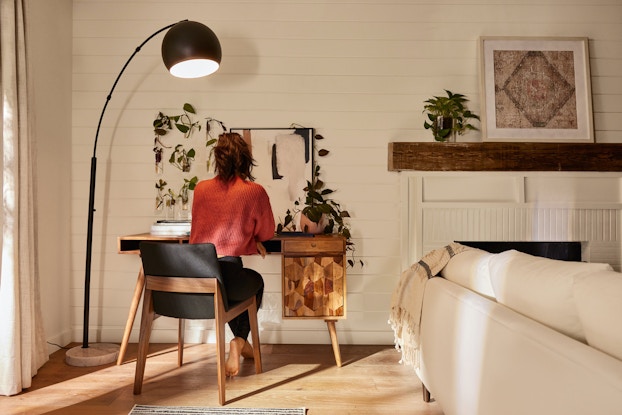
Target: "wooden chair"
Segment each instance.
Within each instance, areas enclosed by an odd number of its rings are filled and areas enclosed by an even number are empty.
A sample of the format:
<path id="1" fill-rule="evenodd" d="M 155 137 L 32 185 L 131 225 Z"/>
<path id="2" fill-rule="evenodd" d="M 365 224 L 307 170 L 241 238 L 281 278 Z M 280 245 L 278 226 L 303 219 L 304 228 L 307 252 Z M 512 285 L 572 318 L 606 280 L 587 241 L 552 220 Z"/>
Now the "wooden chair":
<path id="1" fill-rule="evenodd" d="M 141 256 L 145 278 L 145 288 L 134 387 L 134 394 L 141 394 L 150 336 L 154 319 L 158 316 L 167 316 L 179 319 L 178 348 L 178 366 L 183 365 L 183 345 L 184 319 L 214 319 L 216 328 L 217 369 L 219 397 L 220 406 L 225 404 L 225 324 L 245 311 L 249 313 L 256 374 L 262 373 L 262 369 L 257 317 L 257 303 L 254 295 L 241 302 L 229 304 L 224 287 L 214 244 L 177 244 L 158 242 L 141 242 L 140 247 Z"/>

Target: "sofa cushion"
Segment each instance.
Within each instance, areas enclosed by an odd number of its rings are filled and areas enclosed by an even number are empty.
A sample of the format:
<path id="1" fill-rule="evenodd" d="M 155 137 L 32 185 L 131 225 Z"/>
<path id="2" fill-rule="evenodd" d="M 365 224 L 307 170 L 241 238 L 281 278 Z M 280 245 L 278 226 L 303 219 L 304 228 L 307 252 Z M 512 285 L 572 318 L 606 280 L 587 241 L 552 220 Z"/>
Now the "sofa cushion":
<path id="1" fill-rule="evenodd" d="M 496 255 L 480 249 L 468 249 L 452 257 L 446 266 L 441 270 L 441 276 L 446 279 L 478 293 L 490 299 L 494 300 L 495 296 L 491 283 L 489 269 L 489 259 Z"/>
<path id="2" fill-rule="evenodd" d="M 579 316 L 582 323 L 586 338 L 589 345 L 618 359 L 622 360 L 622 324 L 620 320 L 622 316 L 622 274 L 614 271 L 599 271 L 589 277 L 577 281 L 574 286 L 574 294 Z"/>
<path id="3" fill-rule="evenodd" d="M 575 302 L 573 285 L 578 281 L 597 271 L 613 270 L 610 265 L 599 263 L 589 263 L 555 260 L 534 256 L 512 250 L 497 254 L 489 260 L 491 281 L 494 293 L 498 302 L 577 340 L 586 342 L 586 338 Z"/>

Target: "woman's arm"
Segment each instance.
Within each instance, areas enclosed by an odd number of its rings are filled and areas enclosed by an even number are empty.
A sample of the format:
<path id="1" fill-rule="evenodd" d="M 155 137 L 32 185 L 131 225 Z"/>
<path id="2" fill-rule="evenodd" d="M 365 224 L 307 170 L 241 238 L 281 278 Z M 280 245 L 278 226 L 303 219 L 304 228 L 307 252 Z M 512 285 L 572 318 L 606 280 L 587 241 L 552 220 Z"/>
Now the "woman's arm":
<path id="1" fill-rule="evenodd" d="M 271 239 L 274 235 L 275 231 L 275 224 L 274 217 L 269 198 L 263 187 L 260 187 L 260 194 L 257 199 L 256 214 L 258 215 L 256 224 L 255 235 L 255 241 L 260 242 Z"/>
<path id="2" fill-rule="evenodd" d="M 257 241 L 256 244 L 258 253 L 260 254 L 262 258 L 265 258 L 267 251 L 262 242 Z"/>

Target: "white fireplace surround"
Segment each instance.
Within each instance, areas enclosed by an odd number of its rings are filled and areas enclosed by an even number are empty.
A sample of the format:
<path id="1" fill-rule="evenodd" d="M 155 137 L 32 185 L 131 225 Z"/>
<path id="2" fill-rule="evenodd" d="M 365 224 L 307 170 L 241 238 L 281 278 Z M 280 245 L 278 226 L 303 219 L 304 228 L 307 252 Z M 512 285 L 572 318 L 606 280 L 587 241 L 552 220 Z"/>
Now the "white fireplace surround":
<path id="1" fill-rule="evenodd" d="M 582 245 L 582 261 L 607 262 L 620 271 L 621 255 L 620 231 L 622 203 L 622 173 L 566 172 L 453 172 L 404 172 L 402 180 L 402 223 L 403 269 L 419 259 L 425 253 L 455 240 L 488 241 L 580 241 Z"/>

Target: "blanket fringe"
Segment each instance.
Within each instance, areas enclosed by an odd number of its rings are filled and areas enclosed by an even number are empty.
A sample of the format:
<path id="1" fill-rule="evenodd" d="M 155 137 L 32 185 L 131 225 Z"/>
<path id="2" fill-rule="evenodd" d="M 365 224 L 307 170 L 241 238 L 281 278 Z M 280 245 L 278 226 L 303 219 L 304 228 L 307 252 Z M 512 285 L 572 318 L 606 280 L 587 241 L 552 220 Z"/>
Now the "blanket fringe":
<path id="1" fill-rule="evenodd" d="M 390 314 L 388 322 L 394 331 L 394 341 L 396 349 L 401 352 L 402 357 L 400 363 L 413 366 L 415 370 L 419 369 L 420 357 L 420 334 L 421 312 L 423 304 L 423 295 L 426 283 L 428 279 L 437 275 L 453 256 L 469 248 L 457 243 L 452 243 L 444 247 L 434 250 L 425 255 L 422 259 L 402 272 L 400 279 L 392 297 Z"/>
<path id="2" fill-rule="evenodd" d="M 400 364 L 410 365 L 415 368 L 419 368 L 419 322 L 405 310 L 400 308 L 393 308 L 388 324 L 389 323 L 394 332 L 394 341 L 395 347 L 401 354 Z"/>

